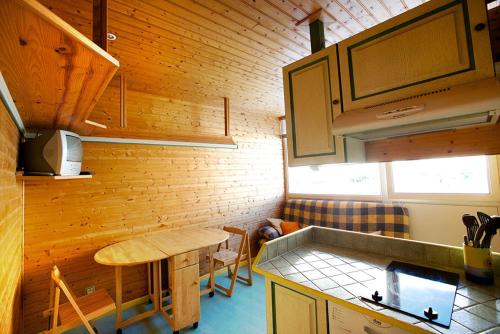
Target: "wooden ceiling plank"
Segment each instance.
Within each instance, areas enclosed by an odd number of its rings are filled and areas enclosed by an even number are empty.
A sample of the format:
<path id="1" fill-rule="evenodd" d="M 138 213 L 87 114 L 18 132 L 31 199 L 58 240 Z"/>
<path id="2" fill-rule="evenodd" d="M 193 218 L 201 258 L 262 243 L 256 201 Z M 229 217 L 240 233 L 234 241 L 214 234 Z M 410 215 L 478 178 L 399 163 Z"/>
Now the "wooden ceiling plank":
<path id="1" fill-rule="evenodd" d="M 247 77 L 250 72 L 252 77 L 257 78 L 268 84 L 277 85 L 281 85 L 281 73 L 278 72 L 272 73 L 261 71 L 257 66 L 252 67 L 247 64 L 224 58 L 224 54 L 212 54 L 198 50 L 190 49 L 186 50 L 185 45 L 170 39 L 166 39 L 162 40 L 161 36 L 149 32 L 144 29 L 140 35 L 134 35 L 134 29 L 128 24 L 123 24 L 114 19 L 114 30 L 121 36 L 120 41 L 116 41 L 113 45 L 114 51 L 119 51 L 121 45 L 125 44 L 143 48 L 146 51 L 156 55 L 165 55 L 173 57 L 177 57 L 180 63 L 188 59 L 192 59 L 194 63 L 207 68 L 216 68 L 223 71 L 231 71 L 223 73 L 236 73 L 240 76 Z M 211 54 L 211 57 L 206 56 Z"/>
<path id="2" fill-rule="evenodd" d="M 264 46 L 268 53 L 283 61 L 288 64 L 301 57 L 299 53 L 287 49 L 263 36 L 245 28 L 237 23 L 230 20 L 212 11 L 205 7 L 201 6 L 190 0 L 174 0 L 170 1 L 158 0 L 154 1 L 156 8 L 165 10 L 185 20 L 191 19 L 199 25 L 217 32 L 231 38 L 240 43 L 244 43 L 258 51 Z"/>
<path id="3" fill-rule="evenodd" d="M 150 32 L 152 29 L 143 29 L 140 35 L 135 35 L 135 28 L 130 24 L 125 24 L 117 21 L 115 16 L 113 28 L 121 36 L 120 38 L 136 39 L 145 43 L 147 42 L 159 52 L 179 55 L 183 57 L 189 57 L 207 65 L 234 70 L 240 73 L 254 73 L 266 81 L 273 82 L 281 82 L 281 71 L 271 71 L 257 63 L 252 64 L 236 57 L 228 57 L 228 54 L 216 48 L 207 45 L 202 51 L 196 41 L 188 38 L 173 36 L 173 34 L 165 34 L 161 35 L 162 32 Z M 119 45 L 120 41 L 113 44 Z"/>
<path id="4" fill-rule="evenodd" d="M 162 73 L 168 79 L 169 75 L 176 73 L 177 75 L 202 79 L 203 78 L 212 79 L 216 82 L 222 82 L 224 85 L 229 84 L 234 86 L 239 85 L 259 91 L 265 89 L 265 90 L 282 89 L 282 85 L 278 83 L 265 84 L 256 76 L 249 76 L 245 77 L 231 73 L 225 73 L 222 71 L 215 71 L 211 68 L 206 70 L 202 67 L 196 64 L 185 61 L 178 65 L 174 64 L 175 59 L 171 59 L 167 55 L 163 54 L 160 56 L 156 56 L 153 60 L 146 56 L 134 58 L 135 63 L 129 59 L 122 61 L 123 65 L 137 70 L 140 69 L 145 72 L 156 73 Z M 120 54 L 131 57 L 135 55 L 135 50 L 133 46 L 126 47 L 123 44 L 119 49 Z"/>
<path id="5" fill-rule="evenodd" d="M 301 20 L 311 14 L 312 12 L 305 11 L 304 9 L 294 4 L 287 0 L 263 0 L 268 3 L 274 7 L 291 16 L 295 21 L 294 23 Z M 325 29 L 325 37 L 327 40 L 327 46 L 335 43 L 341 40 L 342 38 L 341 36 L 329 29 Z M 309 31 L 306 29 L 304 31 L 309 37 Z"/>
<path id="6" fill-rule="evenodd" d="M 325 13 L 334 23 L 326 25 L 328 30 L 329 29 L 340 37 L 339 41 L 349 37 L 354 33 L 346 25 L 335 16 L 330 13 L 329 11 L 325 11 Z M 314 0 L 288 0 L 296 6 L 301 8 L 306 11 L 311 13 L 320 8 L 323 8 Z"/>
<path id="7" fill-rule="evenodd" d="M 356 0 L 358 1 L 374 16 L 379 23 L 383 22 L 390 18 L 391 18 L 390 12 L 388 10 L 386 6 L 385 8 L 380 1 L 370 0 Z"/>
<path id="8" fill-rule="evenodd" d="M 153 24 L 159 29 L 167 27 L 172 31 L 183 29 L 189 29 L 194 35 L 197 40 L 201 43 L 200 48 L 204 44 L 208 44 L 222 49 L 230 53 L 244 53 L 249 56 L 254 60 L 260 58 L 262 63 L 269 62 L 270 69 L 277 65 L 281 67 L 289 62 L 290 58 L 271 52 L 259 44 L 253 43 L 244 38 L 225 29 L 220 30 L 214 29 L 214 23 L 185 11 L 181 12 L 187 16 L 184 18 L 171 12 L 171 7 L 175 7 L 173 4 L 165 3 L 170 6 L 166 9 L 159 8 L 136 0 L 114 0 L 111 8 L 127 14 L 146 23 Z M 135 8 L 136 5 L 140 5 L 140 9 Z M 188 18 L 194 21 L 187 20 Z"/>
<path id="9" fill-rule="evenodd" d="M 267 34 L 266 29 L 282 37 L 291 42 L 290 47 L 301 51 L 304 56 L 309 54 L 309 39 L 302 36 L 302 34 L 298 33 L 299 30 L 292 26 L 292 22 L 288 21 L 286 25 L 279 20 L 279 14 L 275 19 L 272 14 L 261 11 L 255 5 L 253 1 L 247 1 L 243 0 L 238 2 L 233 0 L 215 0 L 227 7 L 231 8 L 242 16 L 251 17 L 253 26 L 248 27 L 256 31 L 260 26 L 262 31 L 266 36 Z"/>
<path id="10" fill-rule="evenodd" d="M 314 0 L 323 10 L 329 16 L 334 20 L 342 25 L 349 32 L 351 36 L 364 30 L 365 28 L 355 17 L 336 1 L 324 0 Z"/>

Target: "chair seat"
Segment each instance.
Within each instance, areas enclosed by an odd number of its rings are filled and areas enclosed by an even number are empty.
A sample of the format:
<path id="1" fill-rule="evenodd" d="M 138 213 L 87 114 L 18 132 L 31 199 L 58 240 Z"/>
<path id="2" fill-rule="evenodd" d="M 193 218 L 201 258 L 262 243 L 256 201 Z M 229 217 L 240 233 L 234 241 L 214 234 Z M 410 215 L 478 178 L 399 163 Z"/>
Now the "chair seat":
<path id="1" fill-rule="evenodd" d="M 100 289 L 93 293 L 76 298 L 76 303 L 79 307 L 87 319 L 93 319 L 111 311 L 115 310 L 116 306 L 114 301 L 104 289 Z M 81 320 L 71 304 L 69 302 L 59 305 L 59 314 L 61 325 L 64 325 L 73 322 L 81 322 Z"/>
<path id="2" fill-rule="evenodd" d="M 238 253 L 231 250 L 225 249 L 223 249 L 219 251 L 214 253 L 213 256 L 214 261 L 220 263 L 224 266 L 231 265 L 229 264 L 234 264 L 238 256 Z"/>

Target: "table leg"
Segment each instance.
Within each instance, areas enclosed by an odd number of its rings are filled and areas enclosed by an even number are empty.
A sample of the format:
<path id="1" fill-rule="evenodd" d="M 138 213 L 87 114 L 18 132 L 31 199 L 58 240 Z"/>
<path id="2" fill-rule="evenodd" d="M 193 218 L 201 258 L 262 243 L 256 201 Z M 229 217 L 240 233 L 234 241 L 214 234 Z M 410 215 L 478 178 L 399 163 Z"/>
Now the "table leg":
<path id="1" fill-rule="evenodd" d="M 213 255 L 213 251 L 212 247 L 209 247 L 209 267 L 210 273 L 209 277 L 210 287 L 210 296 L 211 298 L 214 294 L 215 290 L 215 279 L 214 266 Z"/>
<path id="2" fill-rule="evenodd" d="M 121 332 L 122 316 L 122 267 L 120 266 L 116 266 L 115 269 L 115 279 L 116 297 L 115 295 L 116 302 L 115 300 L 116 306 L 116 321 L 115 326 L 118 332 Z"/>
<path id="3" fill-rule="evenodd" d="M 153 297 L 154 307 L 154 311 L 157 312 L 160 310 L 161 304 L 161 289 L 159 279 L 161 274 L 159 268 L 159 262 L 161 261 L 154 261 L 153 264 L 153 280 L 154 290 L 153 294 L 154 298 Z"/>

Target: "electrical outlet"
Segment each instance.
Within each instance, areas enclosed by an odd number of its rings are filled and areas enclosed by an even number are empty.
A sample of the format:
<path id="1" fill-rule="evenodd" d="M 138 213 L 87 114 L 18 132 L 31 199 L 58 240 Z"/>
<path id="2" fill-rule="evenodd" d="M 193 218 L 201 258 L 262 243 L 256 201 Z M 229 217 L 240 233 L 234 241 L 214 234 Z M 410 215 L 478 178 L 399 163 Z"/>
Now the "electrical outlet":
<path id="1" fill-rule="evenodd" d="M 87 295 L 95 292 L 96 288 L 95 290 L 95 286 L 88 286 L 90 287 L 86 287 L 85 290 Z"/>

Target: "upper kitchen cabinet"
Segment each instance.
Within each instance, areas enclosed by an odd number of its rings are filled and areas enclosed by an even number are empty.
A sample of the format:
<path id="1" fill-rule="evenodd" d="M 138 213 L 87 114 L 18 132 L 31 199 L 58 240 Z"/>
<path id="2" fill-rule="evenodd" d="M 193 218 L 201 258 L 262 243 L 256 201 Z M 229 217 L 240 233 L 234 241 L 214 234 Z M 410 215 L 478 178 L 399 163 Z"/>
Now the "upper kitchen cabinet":
<path id="1" fill-rule="evenodd" d="M 339 43 L 339 58 L 345 111 L 372 106 L 435 91 L 459 84 L 494 76 L 494 72 L 489 35 L 486 6 L 484 0 L 435 0 L 426 3 Z"/>
<path id="2" fill-rule="evenodd" d="M 84 134 L 92 127 L 85 122 L 105 89 L 119 67 L 118 61 L 48 9 L 34 0 L 1 0 L 0 5 L 0 71 L 5 80 L 26 127 L 31 130 L 55 128 L 69 130 Z"/>
<path id="3" fill-rule="evenodd" d="M 337 46 L 334 45 L 328 48 L 317 52 L 283 68 L 284 87 L 289 165 L 294 166 L 346 162 L 348 158 L 345 152 L 351 148 L 351 142 L 344 143 L 344 139 L 332 135 L 332 123 L 335 117 L 341 113 L 341 95 L 340 84 L 338 75 Z M 355 155 L 348 157 L 364 159 L 364 150 L 363 145 L 357 147 L 360 151 L 353 149 Z"/>

